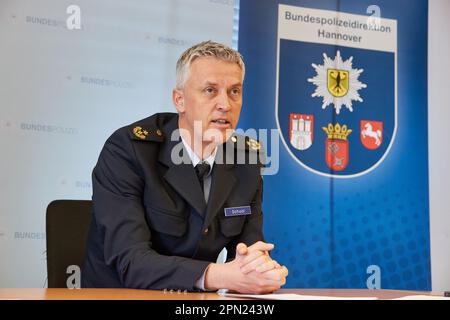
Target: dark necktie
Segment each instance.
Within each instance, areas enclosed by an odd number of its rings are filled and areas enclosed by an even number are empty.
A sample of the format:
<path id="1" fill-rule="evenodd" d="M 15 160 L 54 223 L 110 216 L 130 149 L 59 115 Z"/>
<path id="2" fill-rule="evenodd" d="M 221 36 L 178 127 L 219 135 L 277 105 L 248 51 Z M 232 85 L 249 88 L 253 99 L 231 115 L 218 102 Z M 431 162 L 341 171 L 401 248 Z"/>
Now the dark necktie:
<path id="1" fill-rule="evenodd" d="M 195 166 L 195 170 L 201 186 L 203 193 L 204 191 L 204 180 L 208 174 L 210 170 L 210 166 L 206 161 L 202 161 Z"/>

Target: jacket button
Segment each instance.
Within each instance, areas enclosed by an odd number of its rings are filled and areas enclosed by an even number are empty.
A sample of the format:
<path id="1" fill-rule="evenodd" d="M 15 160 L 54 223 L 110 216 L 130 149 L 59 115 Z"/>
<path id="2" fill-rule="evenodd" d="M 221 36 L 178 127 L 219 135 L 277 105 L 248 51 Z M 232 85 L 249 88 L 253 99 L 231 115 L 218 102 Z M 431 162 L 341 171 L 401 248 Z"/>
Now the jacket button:
<path id="1" fill-rule="evenodd" d="M 209 231 L 209 230 L 210 229 L 206 228 L 203 233 L 205 235 L 207 235 Z"/>

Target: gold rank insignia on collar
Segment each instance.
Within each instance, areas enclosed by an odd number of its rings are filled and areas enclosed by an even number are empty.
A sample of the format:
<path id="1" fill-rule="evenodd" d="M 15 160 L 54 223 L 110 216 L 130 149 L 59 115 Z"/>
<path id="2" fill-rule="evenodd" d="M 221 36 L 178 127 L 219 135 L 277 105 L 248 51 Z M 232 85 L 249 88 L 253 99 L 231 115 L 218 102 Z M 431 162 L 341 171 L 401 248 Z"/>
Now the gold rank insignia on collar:
<path id="1" fill-rule="evenodd" d="M 133 128 L 133 134 L 140 139 L 145 140 L 147 137 L 149 133 L 148 131 L 139 126 L 137 126 Z"/>

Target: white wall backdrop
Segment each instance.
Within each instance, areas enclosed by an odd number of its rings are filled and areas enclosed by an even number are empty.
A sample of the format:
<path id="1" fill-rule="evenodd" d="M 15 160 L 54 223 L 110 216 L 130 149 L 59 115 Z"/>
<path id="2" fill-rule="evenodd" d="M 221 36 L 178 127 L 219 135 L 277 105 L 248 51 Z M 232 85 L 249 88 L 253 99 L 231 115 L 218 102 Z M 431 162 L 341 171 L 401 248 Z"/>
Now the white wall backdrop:
<path id="1" fill-rule="evenodd" d="M 449 90 L 448 86 L 450 70 L 450 46 L 449 42 L 450 26 L 450 0 L 429 0 L 429 61 L 428 65 L 429 75 L 428 81 L 429 113 L 429 152 L 430 206 L 430 230 L 432 285 L 433 290 L 450 290 L 450 212 L 449 208 L 450 192 L 450 144 L 448 140 L 450 124 L 450 100 L 448 96 Z"/>
<path id="2" fill-rule="evenodd" d="M 171 90 L 175 82 L 175 62 L 183 50 L 197 42 L 210 39 L 231 45 L 233 32 L 233 0 L 153 0 L 149 1 L 97 0 L 0 0 L 0 245 L 0 287 L 44 287 L 46 278 L 45 243 L 45 211 L 48 203 L 55 199 L 91 199 L 91 172 L 104 141 L 115 129 L 159 111 L 174 110 L 171 101 Z M 81 30 L 68 30 L 66 26 L 66 7 L 76 3 L 81 9 Z"/>

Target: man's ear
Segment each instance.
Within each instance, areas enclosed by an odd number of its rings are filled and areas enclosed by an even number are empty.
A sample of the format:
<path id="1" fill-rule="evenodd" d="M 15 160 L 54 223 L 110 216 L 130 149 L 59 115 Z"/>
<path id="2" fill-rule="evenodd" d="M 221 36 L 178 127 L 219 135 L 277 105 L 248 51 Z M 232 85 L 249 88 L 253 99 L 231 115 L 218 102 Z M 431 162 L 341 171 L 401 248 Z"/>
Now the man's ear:
<path id="1" fill-rule="evenodd" d="M 184 101 L 184 95 L 182 90 L 175 88 L 172 92 L 172 97 L 174 105 L 178 112 L 178 113 L 182 114 L 185 112 Z"/>

